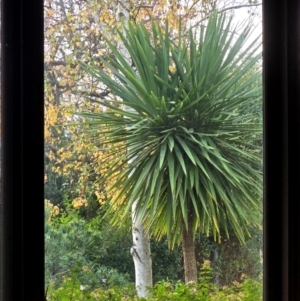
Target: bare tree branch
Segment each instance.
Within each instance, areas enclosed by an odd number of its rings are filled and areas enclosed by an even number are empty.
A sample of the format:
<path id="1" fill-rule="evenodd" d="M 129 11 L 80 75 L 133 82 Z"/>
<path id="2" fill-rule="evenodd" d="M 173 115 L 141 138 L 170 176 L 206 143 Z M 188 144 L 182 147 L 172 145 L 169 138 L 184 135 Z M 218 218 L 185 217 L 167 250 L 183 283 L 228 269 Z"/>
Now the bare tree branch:
<path id="1" fill-rule="evenodd" d="M 238 9 L 248 7 L 252 7 L 261 6 L 262 4 L 263 3 L 259 3 L 255 4 L 246 4 L 233 6 L 224 8 L 225 9 L 218 10 L 218 14 L 221 13 L 222 13 L 229 10 Z M 206 20 L 210 17 L 210 14 L 200 20 L 195 24 L 192 26 L 190 27 L 193 28 L 197 26 L 202 22 Z"/>
<path id="2" fill-rule="evenodd" d="M 120 4 L 122 7 L 122 8 L 128 12 L 130 12 L 130 10 L 121 2 L 123 1 L 117 1 L 119 5 Z"/>
<path id="3" fill-rule="evenodd" d="M 134 10 L 144 8 L 149 8 L 153 9 L 154 7 L 154 5 L 137 5 L 139 6 L 135 6 L 134 9 Z"/>
<path id="4" fill-rule="evenodd" d="M 234 6 L 225 8 L 218 11 L 218 13 L 221 13 L 228 10 L 237 9 L 241 8 L 250 7 L 261 6 L 262 4 L 263 3 L 259 3 L 255 4 L 247 4 Z"/>
<path id="5" fill-rule="evenodd" d="M 94 97 L 102 99 L 106 97 L 105 96 L 109 95 L 109 90 L 104 90 L 104 91 L 100 93 L 98 92 L 93 91 L 89 92 L 85 91 L 78 91 L 72 93 L 74 94 L 86 96 Z"/>

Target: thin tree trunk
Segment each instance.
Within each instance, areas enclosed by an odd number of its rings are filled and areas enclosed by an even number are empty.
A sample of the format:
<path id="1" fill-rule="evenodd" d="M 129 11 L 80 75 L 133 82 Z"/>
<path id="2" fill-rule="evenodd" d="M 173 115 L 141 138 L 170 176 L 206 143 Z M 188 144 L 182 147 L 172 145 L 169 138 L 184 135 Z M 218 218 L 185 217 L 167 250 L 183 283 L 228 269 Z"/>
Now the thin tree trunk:
<path id="1" fill-rule="evenodd" d="M 192 223 L 191 218 L 188 225 L 188 229 L 186 229 L 186 226 L 183 222 L 182 233 L 182 247 L 183 253 L 184 267 L 185 283 L 197 283 L 198 281 L 197 268 L 197 264 L 196 260 L 194 243 L 192 229 Z"/>
<path id="2" fill-rule="evenodd" d="M 150 239 L 148 233 L 145 232 L 142 223 L 137 223 L 135 218 L 134 213 L 136 202 L 132 206 L 133 211 L 132 214 L 132 225 L 133 245 L 130 251 L 134 261 L 135 269 L 135 282 L 137 293 L 139 297 L 146 297 L 150 294 L 147 289 L 148 287 L 152 287 L 153 283 L 152 276 L 152 262 L 150 244 Z"/>

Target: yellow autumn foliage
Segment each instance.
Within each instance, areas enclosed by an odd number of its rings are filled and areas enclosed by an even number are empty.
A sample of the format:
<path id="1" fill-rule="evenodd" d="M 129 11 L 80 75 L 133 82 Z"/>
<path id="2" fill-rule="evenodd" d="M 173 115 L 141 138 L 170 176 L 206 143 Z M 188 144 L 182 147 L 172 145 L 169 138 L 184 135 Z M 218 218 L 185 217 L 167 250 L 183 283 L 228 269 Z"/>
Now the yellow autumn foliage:
<path id="1" fill-rule="evenodd" d="M 58 206 L 52 204 L 49 200 L 45 199 L 45 208 L 49 213 L 48 220 L 46 221 L 50 224 L 53 217 L 58 215 L 60 212 L 60 210 Z"/>
<path id="2" fill-rule="evenodd" d="M 88 201 L 85 199 L 81 197 L 77 197 L 79 198 L 74 199 L 72 202 L 73 207 L 76 209 L 78 209 L 82 207 L 87 207 L 88 205 Z"/>

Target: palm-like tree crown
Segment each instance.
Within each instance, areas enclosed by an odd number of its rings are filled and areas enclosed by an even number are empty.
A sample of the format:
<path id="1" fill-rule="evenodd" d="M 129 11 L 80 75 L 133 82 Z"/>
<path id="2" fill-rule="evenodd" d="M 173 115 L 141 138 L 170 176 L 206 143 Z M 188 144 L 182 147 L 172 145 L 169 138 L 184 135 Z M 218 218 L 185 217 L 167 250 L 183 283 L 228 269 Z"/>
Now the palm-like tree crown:
<path id="1" fill-rule="evenodd" d="M 142 24 L 134 25 L 130 24 L 124 34 L 119 34 L 132 59 L 132 64 L 125 59 L 115 46 L 108 42 L 113 55 L 102 60 L 105 68 L 83 65 L 84 69 L 108 87 L 113 95 L 119 97 L 99 102 L 108 108 L 98 113 L 81 114 L 90 120 L 86 121 L 101 128 L 102 138 L 98 147 L 108 148 L 109 152 L 105 163 L 111 170 L 103 175 L 102 181 L 116 175 L 114 199 L 117 214 L 130 211 L 133 202 L 137 200 L 136 216 L 158 237 L 167 234 L 172 245 L 180 241 L 182 225 L 192 219 L 193 231 L 199 228 L 201 232 L 212 233 L 216 239 L 221 236 L 221 228 L 227 235 L 231 227 L 239 239 L 243 242 L 249 225 L 260 226 L 262 203 L 261 148 L 257 142 L 261 140 L 261 123 L 249 108 L 254 105 L 260 108 L 262 95 L 261 90 L 261 73 L 252 71 L 261 57 L 257 52 L 260 46 L 257 39 L 246 47 L 242 48 L 251 32 L 248 26 L 239 35 L 223 15 L 214 14 L 196 36 L 197 42 L 191 31 L 186 39 L 180 35 L 174 43 L 169 35 L 167 24 L 164 33 L 154 22 L 150 33 Z M 113 76 L 107 73 L 108 68 Z"/>

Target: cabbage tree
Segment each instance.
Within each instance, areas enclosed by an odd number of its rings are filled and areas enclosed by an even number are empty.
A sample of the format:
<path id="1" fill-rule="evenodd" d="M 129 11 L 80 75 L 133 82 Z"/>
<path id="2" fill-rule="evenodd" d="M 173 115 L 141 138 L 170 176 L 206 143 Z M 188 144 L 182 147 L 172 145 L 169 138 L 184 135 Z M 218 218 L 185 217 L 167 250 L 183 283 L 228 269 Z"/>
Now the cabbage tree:
<path id="1" fill-rule="evenodd" d="M 170 247 L 182 242 L 186 282 L 197 281 L 197 268 L 194 249 L 194 239 L 196 231 L 212 235 L 219 241 L 232 230 L 242 244 L 249 233 L 248 226 L 261 227 L 262 196 L 261 149 L 257 141 L 261 140 L 262 126 L 248 106 L 260 105 L 262 97 L 261 73 L 252 71 L 261 58 L 259 38 L 244 46 L 251 33 L 251 27 L 246 25 L 240 33 L 232 25 L 232 20 L 216 13 L 197 31 L 184 35 L 179 31 L 177 38 L 169 36 L 168 23 L 163 31 L 154 21 L 150 31 L 142 24 L 129 24 L 125 35 L 119 34 L 132 59 L 132 63 L 128 62 L 111 42 L 107 41 L 112 53 L 102 59 L 102 66 L 81 64 L 85 71 L 110 89 L 110 97 L 99 101 L 104 109 L 98 112 L 81 114 L 91 125 L 89 134 L 93 136 L 99 147 L 107 152 L 107 159 L 102 163 L 106 170 L 101 180 L 117 179 L 112 187 L 112 207 L 115 213 L 115 222 L 120 222 L 122 217 L 131 210 L 132 206 L 136 201 L 136 219 L 143 223 L 150 233 L 158 238 L 167 235 Z M 102 138 L 97 140 L 100 129 Z"/>

